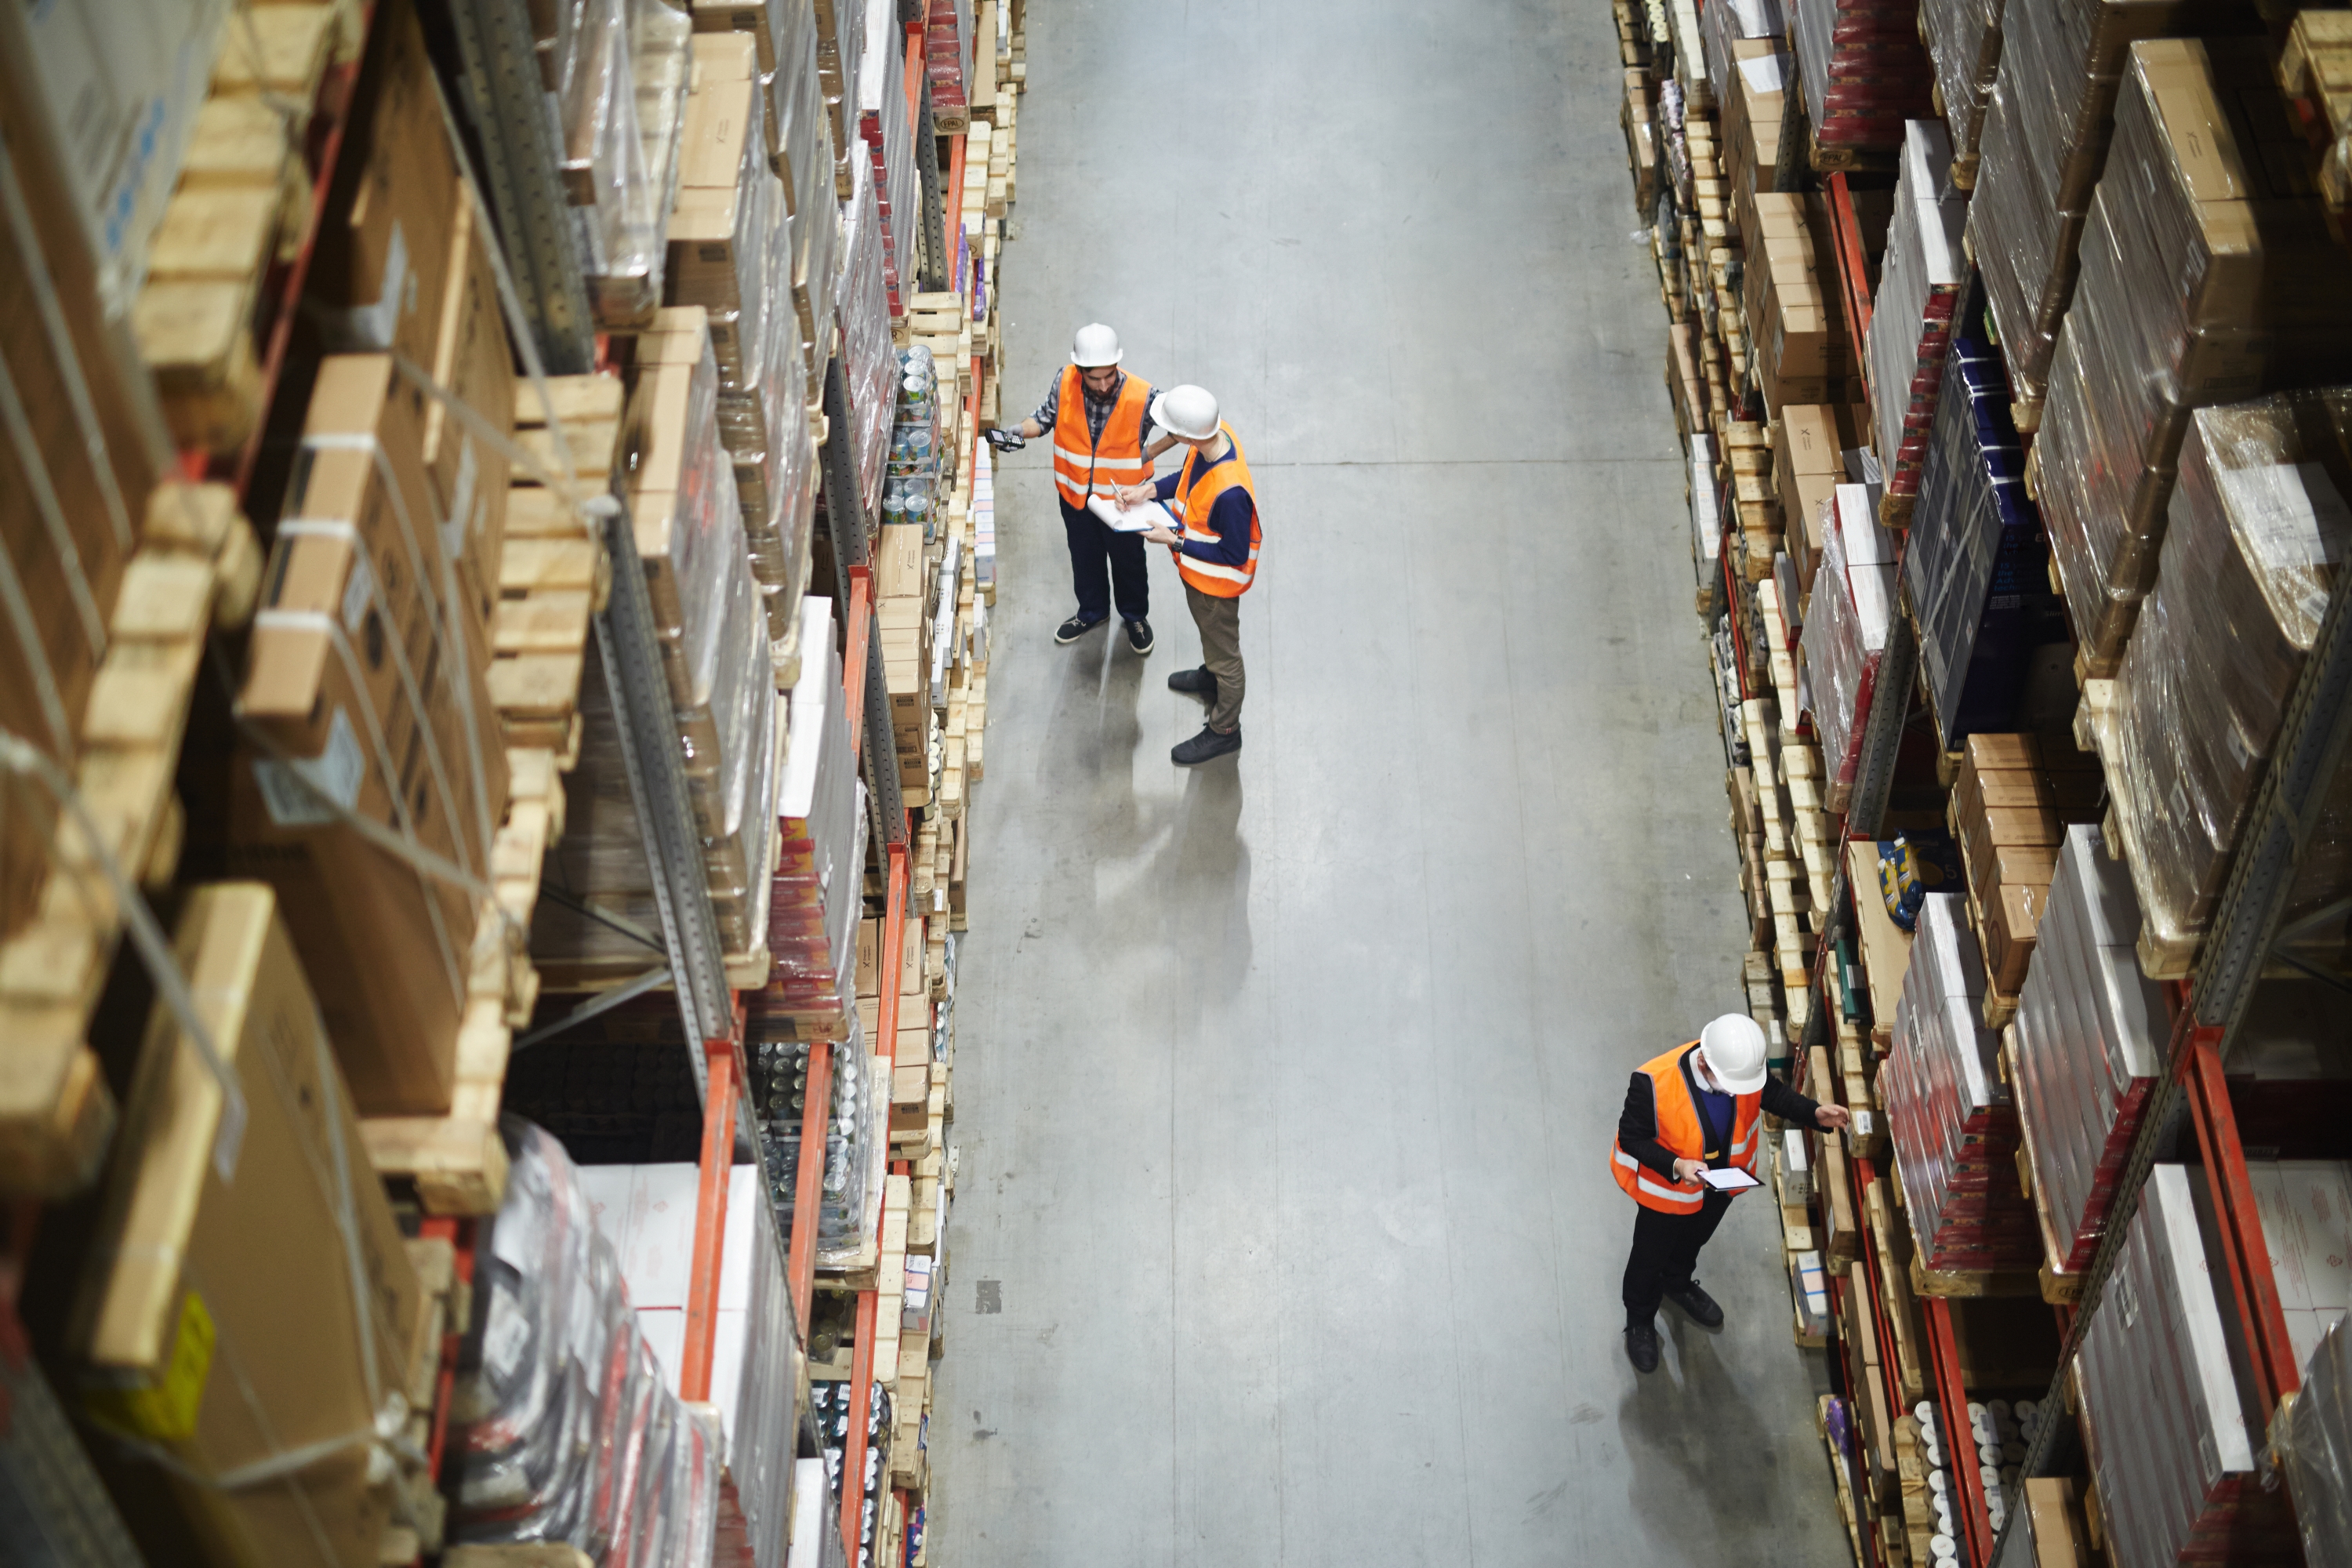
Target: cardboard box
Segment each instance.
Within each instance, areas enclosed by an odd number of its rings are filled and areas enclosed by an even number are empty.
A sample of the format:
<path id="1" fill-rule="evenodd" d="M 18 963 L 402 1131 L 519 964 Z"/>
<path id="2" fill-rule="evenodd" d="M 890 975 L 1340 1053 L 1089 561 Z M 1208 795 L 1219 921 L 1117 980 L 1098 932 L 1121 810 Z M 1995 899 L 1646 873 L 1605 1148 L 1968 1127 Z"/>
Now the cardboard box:
<path id="1" fill-rule="evenodd" d="M 438 397 L 425 403 L 422 445 L 444 555 L 455 561 L 485 648 L 496 610 L 510 465 L 505 448 L 480 433 Z M 463 195 L 452 228 L 446 291 L 431 363 L 432 378 L 496 431 L 511 433 L 513 426 L 516 377 L 488 246 L 496 241 L 477 226 L 472 196 Z"/>
<path id="2" fill-rule="evenodd" d="M 373 1565 L 392 1506 L 388 1490 L 368 1487 L 366 1447 L 339 1447 L 375 1425 L 371 1391 L 407 1387 L 423 1294 L 382 1187 L 365 1159 L 352 1102 L 335 1071 L 315 1001 L 268 888 L 232 882 L 196 889 L 180 921 L 175 951 L 215 1043 L 242 1089 L 248 1119 L 224 1175 L 216 1141 L 223 1103 L 205 1060 L 163 1005 L 152 1016 L 124 1111 L 90 1258 L 71 1312 L 68 1338 L 82 1371 L 80 1402 L 90 1418 L 164 1450 L 194 1478 L 218 1478 L 318 1445 L 327 1455 L 280 1480 L 228 1490 L 156 1468 L 152 1478 L 223 1562 L 320 1563 L 321 1537 L 340 1568 Z"/>
<path id="3" fill-rule="evenodd" d="M 2039 921 L 2048 905 L 2048 886 L 2006 882 L 1998 884 L 1992 898 L 1980 903 L 1984 957 L 1989 983 L 1996 991 L 2015 997 L 2025 979 L 2035 943 Z"/>

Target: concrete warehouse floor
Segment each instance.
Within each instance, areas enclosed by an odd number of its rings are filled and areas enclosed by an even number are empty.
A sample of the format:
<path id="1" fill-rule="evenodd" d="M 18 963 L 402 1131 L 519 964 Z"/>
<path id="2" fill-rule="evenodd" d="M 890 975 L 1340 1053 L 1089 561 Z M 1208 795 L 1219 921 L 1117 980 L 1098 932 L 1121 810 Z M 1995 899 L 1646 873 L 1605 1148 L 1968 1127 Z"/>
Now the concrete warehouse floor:
<path id="1" fill-rule="evenodd" d="M 1033 0 L 1006 290 L 1007 425 L 1033 408 L 1081 322 L 1111 322 L 1135 374 L 1214 391 L 1254 461 L 1265 528 L 1263 568 L 1242 609 L 1249 680 L 1243 755 L 1187 773 L 1167 760 L 1202 712 L 1163 683 L 1199 654 L 1173 565 L 1152 550 L 1154 654 L 1136 658 L 1114 632 L 1053 646 L 1074 599 L 1045 442 L 999 461 L 1000 599 L 959 1030 L 958 1183 L 935 1418 L 932 1561 L 956 1565 L 1805 1563 L 1848 1562 L 1812 1415 L 1819 1359 L 1793 1349 L 1773 1212 L 1751 1196 L 1729 1215 L 1699 1269 L 1730 1321 L 1713 1335 L 1664 1309 L 1665 1364 L 1642 1380 L 1624 1359 L 1618 1289 L 1634 1210 L 1605 1172 L 1629 1069 L 1740 1002 L 1742 921 L 1693 581 L 1654 272 L 1628 201 L 1609 12 L 1539 0 L 1195 0 L 1171 5 Z"/>

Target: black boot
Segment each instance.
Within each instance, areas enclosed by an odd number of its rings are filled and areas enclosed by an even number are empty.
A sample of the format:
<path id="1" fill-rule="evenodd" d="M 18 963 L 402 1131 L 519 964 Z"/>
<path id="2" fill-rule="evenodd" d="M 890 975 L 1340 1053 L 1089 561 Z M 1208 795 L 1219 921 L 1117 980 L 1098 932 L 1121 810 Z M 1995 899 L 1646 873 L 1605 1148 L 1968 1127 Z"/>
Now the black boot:
<path id="1" fill-rule="evenodd" d="M 1629 1358 L 1638 1373 L 1646 1373 L 1655 1372 L 1660 1361 L 1660 1345 L 1654 1326 L 1643 1325 L 1625 1328 L 1624 1334 Z"/>
<path id="2" fill-rule="evenodd" d="M 1181 766 L 1196 765 L 1228 754 L 1236 753 L 1242 749 L 1242 734 L 1238 728 L 1230 732 L 1221 733 L 1205 726 L 1199 734 L 1171 750 L 1171 762 Z"/>
<path id="3" fill-rule="evenodd" d="M 1167 685 L 1171 690 L 1198 697 L 1213 706 L 1217 695 L 1217 680 L 1203 667 L 1176 672 L 1168 678 Z"/>
<path id="4" fill-rule="evenodd" d="M 1680 1289 L 1667 1290 L 1664 1294 L 1666 1300 L 1674 1303 L 1700 1326 L 1709 1329 L 1720 1328 L 1724 1321 L 1724 1314 L 1719 1305 L 1694 1281 Z"/>

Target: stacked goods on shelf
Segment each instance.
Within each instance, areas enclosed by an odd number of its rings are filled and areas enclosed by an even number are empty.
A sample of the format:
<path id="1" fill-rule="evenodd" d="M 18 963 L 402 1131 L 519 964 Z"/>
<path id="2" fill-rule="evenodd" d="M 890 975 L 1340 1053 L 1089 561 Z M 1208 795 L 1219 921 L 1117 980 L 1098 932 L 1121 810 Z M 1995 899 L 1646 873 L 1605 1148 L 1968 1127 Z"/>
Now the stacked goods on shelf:
<path id="1" fill-rule="evenodd" d="M 800 320 L 782 284 L 792 267 L 784 185 L 770 172 L 763 139 L 752 134 L 752 121 L 761 119 L 754 37 L 739 32 L 699 35 L 692 41 L 698 76 L 687 107 L 667 284 L 668 304 L 704 309 L 718 371 L 720 439 L 732 458 L 736 493 L 769 639 L 795 647 L 796 617 L 807 576 L 816 483 L 815 440 L 807 415 L 807 374 Z"/>
<path id="2" fill-rule="evenodd" d="M 2306 1563 L 2352 1561 L 2352 1330 L 2341 1320 L 2327 1329 L 2302 1367 L 2301 1386 L 2271 1430 L 2301 1529 Z"/>
<path id="3" fill-rule="evenodd" d="M 1987 1024 L 1996 1028 L 2008 1021 L 2034 951 L 2037 929 L 2067 825 L 2095 820 L 2102 806 L 2102 783 L 2095 758 L 2073 747 L 2062 735 L 1978 733 L 1965 742 L 1947 816 L 1965 870 L 1973 925 L 1982 948 L 1987 981 Z"/>
<path id="4" fill-rule="evenodd" d="M 1929 112 L 1934 73 L 1920 42 L 1917 0 L 1796 0 L 1791 30 L 1818 170 L 1854 168 L 1863 153 L 1892 152 L 1903 142 L 1904 122 Z"/>
<path id="5" fill-rule="evenodd" d="M 684 102 L 693 70 L 690 16 L 662 0 L 589 0 L 583 6 L 533 8 L 533 18 L 552 30 L 539 38 L 563 151 L 561 172 L 582 242 L 589 301 L 600 326 L 623 331 L 644 327 L 662 300 L 670 200 L 677 182 Z"/>
<path id="6" fill-rule="evenodd" d="M 2309 1363 L 2324 1335 L 2343 1321 L 2352 1303 L 2352 1165 L 2329 1160 L 2250 1160 L 2246 1169 L 2295 1367 Z"/>
<path id="7" fill-rule="evenodd" d="M 1859 466 L 1854 455 L 1864 444 L 1861 407 L 1850 405 L 1799 404 L 1780 407 L 1772 423 L 1774 480 L 1787 517 L 1786 540 L 1801 595 L 1811 593 L 1827 527 L 1834 516 L 1834 491 Z"/>
<path id="8" fill-rule="evenodd" d="M 1621 128 L 1626 140 L 1629 168 L 1633 177 L 1633 200 L 1635 216 L 1646 223 L 1655 218 L 1660 186 L 1654 83 L 1647 66 L 1629 65 L 1624 72 L 1624 97 L 1620 114 Z M 1617 4 L 1621 32 L 1627 26 L 1625 7 L 1622 0 Z"/>
<path id="9" fill-rule="evenodd" d="M 2200 1223 L 2210 1212 L 2201 1172 L 2160 1163 L 2151 1170 L 2112 1267 L 2102 1303 L 2086 1320 L 2076 1361 L 2083 1428 L 2112 1555 L 2121 1563 L 2218 1562 L 2263 1563 L 2298 1562 L 2293 1533 L 2275 1493 L 2264 1493 L 2255 1466 L 2262 1416 L 2248 1420 Z"/>
<path id="10" fill-rule="evenodd" d="M 1756 195 L 1775 190 L 1788 77 L 1791 68 L 1777 6 L 1769 0 L 1760 0 L 1757 5 L 1708 7 L 1709 21 L 1720 16 L 1729 31 L 1720 38 L 1711 25 L 1708 40 L 1710 73 L 1717 71 L 1719 47 L 1722 79 L 1717 86 L 1722 115 L 1724 165 L 1730 186 L 1728 209 L 1733 229 L 1746 247 L 1756 244 Z"/>
<path id="11" fill-rule="evenodd" d="M 981 604 L 993 605 L 997 576 L 994 502 L 992 452 L 985 445 L 975 445 L 970 514 L 973 527 L 969 576 Z"/>
<path id="12" fill-rule="evenodd" d="M 870 199 L 875 204 L 883 278 L 891 317 L 901 316 L 915 288 L 919 270 L 917 249 L 920 201 L 913 128 L 908 122 L 904 34 L 898 22 L 898 0 L 865 0 L 867 28 L 864 65 L 858 79 L 857 130 L 873 176 L 867 197 L 853 195 L 851 200 Z"/>
<path id="13" fill-rule="evenodd" d="M 1928 894 L 1922 902 L 1894 1025 L 1894 1046 L 1880 1074 L 1881 1092 L 1890 1122 L 1903 1194 L 1921 1267 L 1931 1271 L 1972 1273 L 2035 1268 L 2042 1255 L 2032 1211 L 2019 1185 L 2013 1157 L 2019 1136 L 2014 1104 L 1998 1071 L 1998 1042 L 1979 1017 L 1984 982 L 1976 943 L 1967 929 L 1964 900 L 1954 894 Z"/>
<path id="14" fill-rule="evenodd" d="M 759 1568 L 777 1568 L 792 1514 L 800 1390 L 805 1362 L 786 1277 L 781 1232 L 760 1189 L 758 1166 L 744 1163 L 731 1167 L 713 1313 L 709 1394 L 723 1436 L 719 1529 L 740 1533 L 753 1547 L 747 1559 Z M 582 1166 L 575 1172 L 600 1237 L 612 1247 L 636 1326 L 669 1393 L 678 1394 L 692 1281 L 693 1226 L 678 1223 L 696 1210 L 700 1170 L 692 1163 Z"/>
<path id="15" fill-rule="evenodd" d="M 2097 715 L 2098 743 L 2115 782 L 2117 826 L 2147 921 L 2141 953 L 2155 973 L 2179 973 L 2208 924 L 2286 705 L 2337 581 L 2352 526 L 2352 390 L 2335 388 L 2196 411 L 2189 419 L 2155 584 L 2112 688 L 2111 716 Z M 2336 886 L 2343 880 L 2339 852 L 2324 850 L 2312 866 L 2334 866 Z M 2342 843 L 2341 817 L 2323 818 L 2324 839 Z"/>
<path id="16" fill-rule="evenodd" d="M 924 18 L 924 54 L 937 129 L 941 136 L 961 132 L 967 128 L 975 97 L 975 7 L 972 0 L 929 0 Z M 986 47 L 992 58 L 994 41 L 992 29 Z"/>
<path id="17" fill-rule="evenodd" d="M 1975 184 L 1984 123 L 2002 51 L 2004 0 L 1922 0 L 1919 11 L 1920 33 L 1935 74 L 1937 103 L 1950 135 L 1953 184 L 1965 191 Z"/>
<path id="18" fill-rule="evenodd" d="M 2107 158 L 2114 107 L 2134 39 L 2236 28 L 2245 9 L 2231 0 L 2021 0 L 2002 9 L 2002 56 L 1982 128 L 1981 156 L 1969 224 L 1969 253 L 1981 273 L 2025 429 L 2038 421 L 2060 326 L 2075 288 L 2077 254 L 2093 194 Z"/>
<path id="19" fill-rule="evenodd" d="M 2037 957 L 2025 981 L 2007 1043 L 2047 1266 L 2054 1272 L 2077 1272 L 2087 1266 L 2104 1234 L 2107 1211 L 2165 1051 L 2168 1028 L 2163 994 L 2138 972 L 2133 949 L 2140 921 L 2126 872 L 2105 850 L 2097 828 L 2079 825 L 2067 829 L 2040 924 Z"/>
<path id="20" fill-rule="evenodd" d="M 727 953 L 767 966 L 763 956 L 777 839 L 775 805 L 784 720 L 773 684 L 764 616 L 747 548 L 731 463 L 718 437 L 719 373 L 700 307 L 659 311 L 656 329 L 639 339 L 640 370 L 622 437 L 623 466 L 631 477 L 630 510 L 656 623 L 674 731 L 680 746 L 717 927 Z M 660 929 L 652 866 L 632 802 L 624 746 L 598 660 L 591 660 L 583 680 L 582 761 L 567 782 L 569 833 L 550 854 L 546 882 L 566 898 L 544 903 L 532 931 L 532 949 L 543 968 L 572 983 L 601 974 L 625 980 L 645 969 L 648 950 L 633 933 L 581 908 L 588 905 L 648 931 Z"/>
<path id="21" fill-rule="evenodd" d="M 1855 777 L 1864 730 L 1896 599 L 1895 542 L 1879 524 L 1870 486 L 1836 486 L 1801 641 L 1814 731 L 1819 739 L 1827 787 L 1824 805 L 1833 813 L 1843 812 Z"/>
<path id="22" fill-rule="evenodd" d="M 2011 417 L 2010 395 L 1995 346 L 1984 336 L 1981 295 L 1978 295 L 1955 325 L 1904 554 L 1904 575 L 1917 628 L 1929 708 L 1943 748 L 1956 751 L 1974 731 L 2013 730 L 2038 647 L 2067 642 L 2061 605 L 2048 585 L 2047 546 L 2039 510 L 2024 491 L 2024 456 Z"/>
<path id="23" fill-rule="evenodd" d="M 597 1561 L 703 1563 L 711 1557 L 719 1521 L 721 1436 L 712 1407 L 681 1403 L 638 1325 L 615 1247 L 598 1227 L 580 1171 L 551 1135 L 510 1117 L 503 1127 L 512 1163 L 505 1201 L 477 1247 L 474 1322 L 466 1335 L 451 1410 L 455 1483 L 449 1531 L 452 1542 L 567 1542 Z"/>
<path id="24" fill-rule="evenodd" d="M 834 607 L 829 601 L 811 597 L 803 605 L 802 635 L 809 650 L 789 700 L 789 733 L 777 802 L 780 845 L 777 868 L 770 885 L 769 946 L 772 964 L 764 986 L 749 999 L 750 1015 L 763 1031 L 799 1022 L 817 1032 L 793 1037 L 823 1037 L 847 1021 L 852 1012 L 856 925 L 863 905 L 862 879 L 869 826 L 866 786 L 858 775 L 856 749 L 844 710 L 841 657 L 833 645 Z"/>
<path id="25" fill-rule="evenodd" d="M 1836 268 L 1816 240 L 1827 228 L 1814 215 L 1820 199 L 1793 195 L 1759 193 L 1755 198 L 1757 232 L 1748 237 L 1749 253 L 1744 273 L 1744 307 L 1755 355 L 1755 378 L 1767 410 L 1778 413 L 1792 405 L 1845 402 L 1845 380 L 1853 368 L 1853 350 L 1835 300 Z"/>
<path id="26" fill-rule="evenodd" d="M 240 726 L 225 825 L 205 813 L 207 828 L 226 827 L 227 865 L 275 886 L 308 971 L 339 977 L 320 1000 L 352 1093 L 363 1113 L 437 1115 L 449 1110 L 478 959 L 503 970 L 513 934 L 506 911 L 442 868 L 484 882 L 508 794 L 508 750 L 487 680 L 492 657 L 478 598 L 464 590 L 425 463 L 423 409 L 387 354 L 351 354 L 323 360 L 310 395 L 296 465 L 234 708 Z"/>
<path id="27" fill-rule="evenodd" d="M 2260 391 L 2323 384 L 2352 368 L 2352 293 L 2338 287 L 2345 259 L 2308 197 L 2303 150 L 2285 129 L 2263 44 L 2252 40 L 2160 41 L 2132 46 L 2105 172 L 2091 204 L 2077 293 L 2058 339 L 2034 475 L 2084 664 L 2094 675 L 2112 674 L 2158 570 L 2168 502 L 2192 410 Z"/>
<path id="28" fill-rule="evenodd" d="M 1969 282 L 1960 246 L 1967 198 L 1949 184 L 1951 155 L 1948 134 L 1939 121 L 1914 120 L 1906 123 L 1888 237 L 1866 340 L 1868 383 L 1874 393 L 1874 444 L 1885 488 L 1882 508 L 1890 523 L 1906 521 L 1918 492 L 1921 467 L 1930 442 L 1955 313 Z"/>
<path id="29" fill-rule="evenodd" d="M 835 302 L 840 326 L 840 357 L 853 432 L 848 432 L 862 508 L 868 516 L 879 510 L 895 412 L 898 363 L 892 342 L 892 300 L 884 279 L 882 218 L 872 199 L 874 174 L 868 159 L 855 160 L 851 180 L 854 189 L 843 203 L 844 254 Z"/>
<path id="30" fill-rule="evenodd" d="M 273 894 L 256 883 L 200 886 L 180 916 L 175 952 L 210 1047 L 166 1004 L 156 1005 L 139 1053 L 89 1255 L 65 1330 L 87 1416 L 117 1440 L 123 1468 L 117 1485 L 142 1497 L 131 1518 L 150 1562 L 374 1563 L 391 1521 L 434 1485 L 400 1454 L 410 1437 L 402 1404 L 437 1371 L 438 1345 L 417 1276 L 383 1191 L 362 1159 L 360 1129 Z M 243 1096 L 244 1121 L 233 1122 L 205 1058 L 212 1050 Z"/>
<path id="31" fill-rule="evenodd" d="M 899 1560 L 882 1552 L 888 1523 L 887 1511 L 898 1506 L 888 1482 L 887 1458 L 894 1412 L 890 1396 L 879 1382 L 871 1384 L 865 1410 L 853 1411 L 851 1383 L 821 1381 L 814 1384 L 812 1406 L 832 1496 L 845 1497 L 845 1479 L 856 1487 L 859 1499 L 860 1540 L 845 1542 L 850 1568 L 870 1568 Z M 864 1426 L 864 1474 L 858 1478 L 844 1478 L 853 1420 Z"/>
<path id="32" fill-rule="evenodd" d="M 2314 9 L 2297 15 L 2277 62 L 2280 83 L 2305 137 L 2315 144 L 2327 143 L 2319 159 L 2318 186 L 2337 237 L 2352 244 L 2352 18 L 2335 11 Z"/>

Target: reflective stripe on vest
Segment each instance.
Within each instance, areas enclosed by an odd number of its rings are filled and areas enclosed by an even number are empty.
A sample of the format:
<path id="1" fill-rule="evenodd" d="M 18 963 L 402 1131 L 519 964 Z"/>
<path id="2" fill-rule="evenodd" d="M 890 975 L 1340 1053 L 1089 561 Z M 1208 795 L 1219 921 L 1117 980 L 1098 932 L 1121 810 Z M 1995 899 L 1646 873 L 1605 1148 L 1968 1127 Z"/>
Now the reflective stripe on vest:
<path id="1" fill-rule="evenodd" d="M 1189 586 L 1213 597 L 1237 597 L 1252 584 L 1260 552 L 1261 532 L 1251 475 L 1243 448 L 1229 427 L 1221 422 L 1220 427 L 1232 447 L 1231 455 L 1201 471 L 1202 461 L 1197 454 L 1189 454 L 1180 473 L 1172 510 L 1184 525 L 1183 533 L 1190 539 L 1214 540 L 1220 537 L 1209 521 L 1215 503 L 1226 490 L 1238 488 L 1251 496 L 1252 510 L 1250 547 L 1246 564 L 1239 567 L 1195 557 L 1178 548 L 1173 552 L 1181 575 Z"/>
<path id="2" fill-rule="evenodd" d="M 1150 384 L 1132 375 L 1125 378 L 1098 439 L 1092 437 L 1084 405 L 1083 371 L 1069 365 L 1063 374 L 1053 432 L 1055 479 L 1062 497 L 1072 506 L 1084 506 L 1091 494 L 1109 496 L 1116 488 L 1144 483 L 1150 479 L 1150 465 L 1143 456 L 1141 433 L 1151 393 Z"/>
<path id="3" fill-rule="evenodd" d="M 1683 1067 L 1684 1059 L 1699 1043 L 1692 1040 L 1637 1068 L 1652 1080 L 1656 1140 L 1675 1159 L 1688 1158 L 1713 1163 L 1706 1125 Z M 1694 1213 L 1704 1201 L 1707 1189 L 1701 1185 L 1683 1187 L 1660 1177 L 1620 1145 L 1612 1145 L 1612 1174 L 1622 1190 L 1643 1205 L 1664 1213 Z M 1754 1176 L 1761 1111 L 1761 1091 L 1735 1097 L 1731 1144 L 1722 1163 Z"/>

